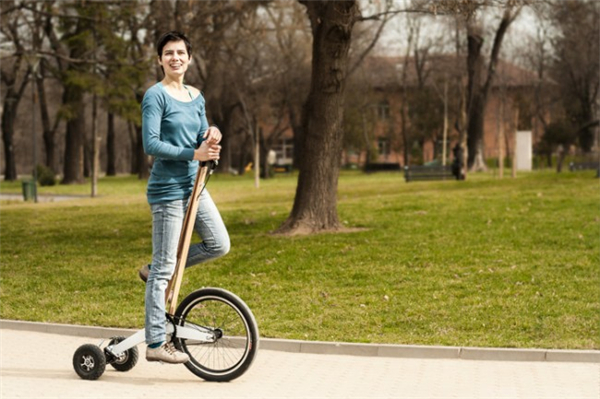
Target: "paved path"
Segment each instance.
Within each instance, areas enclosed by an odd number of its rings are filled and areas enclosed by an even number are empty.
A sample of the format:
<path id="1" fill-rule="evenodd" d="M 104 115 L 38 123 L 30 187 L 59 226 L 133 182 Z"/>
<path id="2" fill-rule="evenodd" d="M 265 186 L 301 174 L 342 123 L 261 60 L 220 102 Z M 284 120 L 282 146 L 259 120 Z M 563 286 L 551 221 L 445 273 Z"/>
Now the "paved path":
<path id="1" fill-rule="evenodd" d="M 86 198 L 90 198 L 90 195 L 56 195 L 38 194 L 38 202 L 58 202 Z M 8 193 L 0 193 L 0 200 L 16 201 L 20 202 L 24 202 L 24 198 L 22 194 Z M 29 201 L 33 204 L 33 199 Z"/>
<path id="2" fill-rule="evenodd" d="M 71 363 L 74 351 L 83 343 L 99 343 L 98 339 L 36 332 L 1 329 L 0 398 L 8 398 L 224 398 L 497 398 L 600 398 L 600 365 L 595 363 L 483 361 L 453 359 L 419 359 L 307 354 L 260 350 L 253 366 L 245 375 L 230 383 L 208 383 L 194 376 L 185 367 L 146 362 L 142 358 L 133 370 L 122 374 L 108 366 L 104 375 L 97 381 L 83 381 L 74 373 Z"/>

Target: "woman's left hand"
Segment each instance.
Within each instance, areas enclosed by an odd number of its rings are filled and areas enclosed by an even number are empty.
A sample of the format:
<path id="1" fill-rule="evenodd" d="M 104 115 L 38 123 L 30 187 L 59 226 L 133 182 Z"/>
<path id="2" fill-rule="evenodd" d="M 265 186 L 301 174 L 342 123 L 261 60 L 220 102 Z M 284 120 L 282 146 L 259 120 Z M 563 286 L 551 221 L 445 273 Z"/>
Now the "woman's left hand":
<path id="1" fill-rule="evenodd" d="M 222 135 L 218 127 L 214 126 L 210 126 L 206 131 L 202 137 L 206 140 L 207 144 L 217 144 L 221 141 L 222 137 Z"/>

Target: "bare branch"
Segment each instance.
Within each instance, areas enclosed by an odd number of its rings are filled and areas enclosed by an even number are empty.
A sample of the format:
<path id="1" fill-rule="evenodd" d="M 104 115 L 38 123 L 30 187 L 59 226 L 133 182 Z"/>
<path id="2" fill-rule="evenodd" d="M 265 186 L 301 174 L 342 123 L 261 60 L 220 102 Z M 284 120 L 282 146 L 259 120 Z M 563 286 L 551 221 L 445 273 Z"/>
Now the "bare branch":
<path id="1" fill-rule="evenodd" d="M 486 81 L 484 85 L 484 92 L 490 87 L 495 74 L 495 70 L 497 65 L 501 44 L 503 40 L 505 34 L 511 24 L 515 19 L 521 11 L 522 7 L 519 7 L 514 13 L 512 9 L 508 8 L 505 11 L 499 27 L 497 31 L 495 36 L 490 59 L 490 63 L 488 69 L 488 73 Z"/>
<path id="2" fill-rule="evenodd" d="M 353 73 L 360 65 L 366 57 L 375 46 L 379 39 L 385 26 L 390 19 L 390 17 L 386 16 L 380 25 L 373 39 L 367 48 L 363 52 L 353 66 L 349 69 L 348 76 L 352 75 Z"/>
<path id="3" fill-rule="evenodd" d="M 368 16 L 358 18 L 356 22 L 360 22 L 374 20 L 381 20 L 381 18 L 387 19 L 391 18 L 400 14 L 411 13 L 420 13 L 418 14 L 428 13 L 428 11 L 423 9 L 413 8 L 415 9 L 409 8 L 410 9 L 392 10 L 386 11 Z"/>

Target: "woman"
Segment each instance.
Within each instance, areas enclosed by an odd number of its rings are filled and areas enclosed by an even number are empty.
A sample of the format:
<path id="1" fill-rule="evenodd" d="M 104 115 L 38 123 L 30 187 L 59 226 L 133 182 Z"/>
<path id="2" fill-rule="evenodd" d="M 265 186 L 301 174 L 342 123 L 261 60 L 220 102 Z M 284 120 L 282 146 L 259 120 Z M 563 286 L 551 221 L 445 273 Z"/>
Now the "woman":
<path id="1" fill-rule="evenodd" d="M 168 363 L 185 363 L 190 359 L 186 354 L 177 350 L 166 338 L 165 291 L 175 269 L 178 242 L 188 201 L 192 190 L 199 161 L 218 160 L 221 148 L 220 143 L 222 136 L 217 127 L 208 125 L 205 113 L 205 101 L 198 89 L 184 84 L 185 72 L 192 61 L 190 41 L 181 33 L 172 31 L 162 35 L 157 44 L 158 62 L 164 73 L 164 79 L 148 89 L 142 102 L 142 126 L 144 150 L 149 155 L 154 156 L 154 162 L 147 189 L 147 196 L 153 217 L 152 240 L 153 244 L 152 263 L 141 268 L 138 275 L 146 282 L 145 302 L 146 360 L 151 361 L 162 361 Z M 195 223 L 195 229 L 202 239 L 201 243 L 190 246 L 186 267 L 225 255 L 229 250 L 230 243 L 228 233 L 220 215 L 208 192 L 203 190 Z"/>

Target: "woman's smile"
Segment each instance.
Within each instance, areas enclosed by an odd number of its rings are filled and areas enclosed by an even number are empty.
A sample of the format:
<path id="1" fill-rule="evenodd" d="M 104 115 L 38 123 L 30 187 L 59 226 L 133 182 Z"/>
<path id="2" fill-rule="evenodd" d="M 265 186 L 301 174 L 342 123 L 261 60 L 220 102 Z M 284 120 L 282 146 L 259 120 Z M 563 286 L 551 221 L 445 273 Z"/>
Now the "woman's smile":
<path id="1" fill-rule="evenodd" d="M 176 74 L 178 76 L 187 71 L 187 67 L 191 60 L 190 54 L 188 54 L 184 41 L 174 41 L 166 44 L 163 49 L 162 55 L 158 60 L 159 64 L 165 69 L 165 72 Z M 175 78 L 174 74 L 173 78 Z"/>

